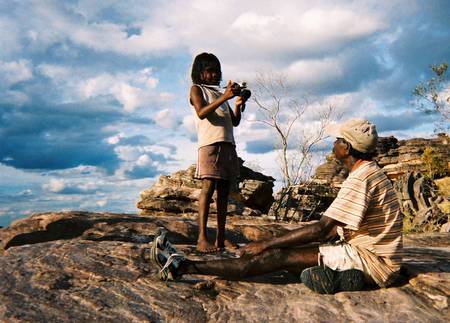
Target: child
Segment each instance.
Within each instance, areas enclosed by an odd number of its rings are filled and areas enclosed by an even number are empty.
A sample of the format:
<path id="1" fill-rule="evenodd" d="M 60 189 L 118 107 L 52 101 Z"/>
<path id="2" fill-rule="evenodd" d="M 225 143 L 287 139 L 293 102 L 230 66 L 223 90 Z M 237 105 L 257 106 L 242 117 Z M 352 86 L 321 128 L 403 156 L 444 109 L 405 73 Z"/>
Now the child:
<path id="1" fill-rule="evenodd" d="M 245 102 L 240 96 L 236 101 L 234 112 L 230 107 L 227 101 L 239 93 L 235 83 L 229 80 L 224 93 L 220 92 L 221 70 L 220 62 L 215 55 L 208 53 L 203 53 L 196 56 L 193 63 L 191 75 L 193 84 L 190 91 L 190 104 L 193 106 L 198 136 L 198 159 L 195 177 L 202 180 L 202 189 L 199 201 L 199 213 L 198 217 L 199 231 L 197 243 L 197 251 L 205 253 L 214 252 L 225 248 L 225 226 L 229 191 L 231 182 L 236 180 L 239 172 L 239 164 L 235 148 L 233 133 L 233 126 L 238 126 L 241 118 L 241 111 L 245 106 Z M 215 189 L 217 190 L 217 232 L 215 246 L 207 240 L 207 224 L 210 201 Z"/>

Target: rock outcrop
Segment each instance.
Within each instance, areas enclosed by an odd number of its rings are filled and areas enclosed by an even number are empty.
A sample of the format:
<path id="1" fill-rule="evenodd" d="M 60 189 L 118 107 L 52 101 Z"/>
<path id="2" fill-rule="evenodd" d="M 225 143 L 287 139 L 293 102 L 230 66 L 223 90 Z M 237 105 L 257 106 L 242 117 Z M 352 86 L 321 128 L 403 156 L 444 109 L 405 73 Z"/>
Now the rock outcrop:
<path id="1" fill-rule="evenodd" d="M 169 212 L 177 214 L 194 212 L 198 212 L 198 202 L 202 185 L 201 181 L 194 178 L 195 170 L 195 165 L 193 165 L 186 170 L 182 170 L 168 176 L 161 176 L 156 184 L 149 188 L 141 192 L 141 200 L 137 203 L 137 207 L 142 210 L 141 214 L 152 214 L 156 211 Z M 243 161 L 241 161 L 240 177 L 237 192 L 230 193 L 230 199 L 228 211 L 236 215 L 260 215 L 268 211 L 273 201 L 273 186 L 274 178 L 262 174 L 254 171 L 242 165 Z M 214 195 L 210 209 L 210 213 L 216 213 L 216 208 L 215 203 L 216 195 Z"/>
<path id="2" fill-rule="evenodd" d="M 398 141 L 395 137 L 380 138 L 377 149 L 378 153 L 376 160 L 390 178 L 395 179 L 407 173 L 415 171 L 419 171 L 423 172 L 425 169 L 421 158 L 426 148 L 429 147 L 433 148 L 437 155 L 448 164 L 450 161 L 450 139 L 448 135 L 444 134 L 440 134 L 435 138 L 428 139 L 418 138 Z"/>
<path id="3" fill-rule="evenodd" d="M 304 183 L 299 185 L 293 186 L 287 190 L 283 188 L 275 197 L 276 203 L 273 203 L 268 215 L 277 219 L 284 220 L 292 220 L 298 222 L 314 220 L 319 219 L 321 215 L 328 207 L 336 197 L 338 189 L 330 185 L 317 183 L 313 181 L 314 182 Z"/>
<path id="4" fill-rule="evenodd" d="M 1 250 L 0 261 L 0 321 L 5 322 L 235 322 L 328 322 L 332 321 L 371 322 L 447 322 L 449 317 L 448 296 L 450 292 L 450 234 L 412 235 L 405 238 L 405 264 L 407 272 L 404 282 L 390 288 L 338 293 L 334 295 L 319 295 L 312 292 L 299 282 L 297 277 L 284 271 L 238 281 L 229 281 L 218 277 L 196 276 L 184 276 L 180 282 L 161 282 L 155 276 L 158 269 L 148 261 L 149 244 L 157 227 L 163 226 L 169 230 L 169 238 L 190 258 L 212 259 L 234 257 L 231 253 L 200 256 L 193 252 L 193 242 L 197 228 L 193 219 L 173 215 L 165 217 L 102 213 L 67 212 L 39 214 L 17 221 L 9 227 L 0 229 Z M 241 217 L 232 217 L 227 225 L 233 241 L 238 243 L 280 234 L 299 226 L 266 223 L 260 218 L 245 219 Z"/>
<path id="5" fill-rule="evenodd" d="M 434 181 L 424 176 L 419 172 L 410 172 L 397 179 L 394 184 L 400 203 L 402 211 L 406 218 L 404 224 L 408 226 L 408 230 L 417 231 L 440 231 L 441 227 L 450 221 L 450 214 L 442 210 L 439 206 L 445 199 L 450 200 L 450 196 L 445 196 L 441 195 Z"/>
<path id="6" fill-rule="evenodd" d="M 444 134 L 440 134 L 435 138 L 429 139 L 417 138 L 405 140 L 398 140 L 394 137 L 383 137 L 379 138 L 377 148 L 377 156 L 375 159 L 380 166 L 389 177 L 394 180 L 410 172 L 421 172 L 425 170 L 422 160 L 422 155 L 427 147 L 433 148 L 439 158 L 450 164 L 450 138 Z M 333 153 L 327 156 L 326 162 L 317 168 L 313 178 L 316 183 L 329 185 L 339 187 L 348 175 L 348 173 L 338 161 L 334 158 Z"/>

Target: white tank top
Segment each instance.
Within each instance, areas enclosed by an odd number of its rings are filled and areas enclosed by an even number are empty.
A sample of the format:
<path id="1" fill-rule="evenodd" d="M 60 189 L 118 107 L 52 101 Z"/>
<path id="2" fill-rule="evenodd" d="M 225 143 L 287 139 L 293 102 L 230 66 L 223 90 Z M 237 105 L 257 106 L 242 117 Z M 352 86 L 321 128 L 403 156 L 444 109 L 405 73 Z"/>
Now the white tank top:
<path id="1" fill-rule="evenodd" d="M 230 112 L 230 108 L 227 101 L 215 110 L 209 113 L 203 120 L 198 117 L 194 107 L 191 105 L 194 116 L 198 137 L 198 148 L 218 142 L 228 142 L 235 144 L 233 133 L 233 127 Z M 203 97 L 207 105 L 214 101 L 224 93 L 219 92 L 219 87 L 194 84 L 202 90 Z"/>

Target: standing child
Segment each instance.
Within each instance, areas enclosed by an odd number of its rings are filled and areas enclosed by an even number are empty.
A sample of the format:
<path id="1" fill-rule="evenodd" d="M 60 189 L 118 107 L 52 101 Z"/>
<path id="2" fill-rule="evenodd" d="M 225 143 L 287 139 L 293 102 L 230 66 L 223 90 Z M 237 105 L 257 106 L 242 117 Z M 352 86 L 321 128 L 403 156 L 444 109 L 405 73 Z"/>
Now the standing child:
<path id="1" fill-rule="evenodd" d="M 198 217 L 199 231 L 197 243 L 197 250 L 205 253 L 217 251 L 225 247 L 225 226 L 229 191 L 231 182 L 236 180 L 239 172 L 239 164 L 236 152 L 232 126 L 238 126 L 241 118 L 241 111 L 245 106 L 245 102 L 240 96 L 236 101 L 234 112 L 230 107 L 227 101 L 238 95 L 238 90 L 233 82 L 229 81 L 223 94 L 220 90 L 221 72 L 221 64 L 215 55 L 208 53 L 203 53 L 196 56 L 193 63 L 191 75 L 193 84 L 190 91 L 190 104 L 193 106 L 198 136 L 198 159 L 195 177 L 202 180 L 202 189 L 199 201 L 199 213 Z M 215 189 L 217 190 L 217 232 L 215 246 L 207 240 L 207 224 L 210 201 Z"/>

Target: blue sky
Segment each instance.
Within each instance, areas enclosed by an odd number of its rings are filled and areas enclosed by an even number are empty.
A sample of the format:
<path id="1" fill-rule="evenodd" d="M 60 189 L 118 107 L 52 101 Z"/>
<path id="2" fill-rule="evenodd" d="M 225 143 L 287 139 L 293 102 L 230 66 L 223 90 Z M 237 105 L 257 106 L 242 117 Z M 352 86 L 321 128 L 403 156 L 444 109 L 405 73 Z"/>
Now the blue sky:
<path id="1" fill-rule="evenodd" d="M 11 1 L 0 1 L 0 199 L 0 225 L 5 225 L 13 219 L 38 211 L 80 210 L 126 212 L 135 213 L 139 192 L 148 187 L 160 176 L 187 167 L 196 161 L 196 139 L 192 116 L 187 99 L 190 83 L 190 66 L 194 56 L 202 51 L 214 52 L 221 61 L 224 80 L 246 80 L 251 88 L 257 73 L 282 73 L 297 95 L 308 94 L 316 104 L 332 104 L 343 117 L 364 116 L 376 123 L 381 134 L 406 138 L 432 135 L 436 118 L 419 112 L 412 107 L 412 91 L 417 83 L 429 77 L 429 66 L 450 59 L 450 1 L 206 1 Z M 251 121 L 258 118 L 257 106 L 249 102 L 244 120 L 235 131 L 238 153 L 249 165 L 280 179 L 271 130 Z M 316 124 L 313 115 L 309 124 L 301 127 L 307 130 Z"/>

